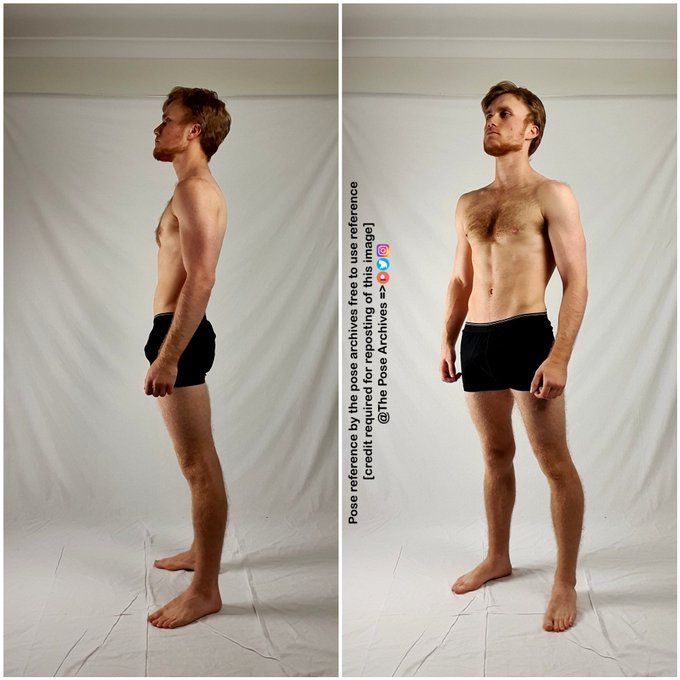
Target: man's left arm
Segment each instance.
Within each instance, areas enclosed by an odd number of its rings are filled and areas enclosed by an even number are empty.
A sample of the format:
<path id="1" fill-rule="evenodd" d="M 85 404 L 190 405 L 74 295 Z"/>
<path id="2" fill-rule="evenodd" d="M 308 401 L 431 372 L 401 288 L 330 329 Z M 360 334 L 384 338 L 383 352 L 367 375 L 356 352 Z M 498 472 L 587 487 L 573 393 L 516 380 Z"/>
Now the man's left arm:
<path id="1" fill-rule="evenodd" d="M 215 274 L 221 246 L 218 231 L 218 207 L 213 192 L 207 188 L 204 180 L 194 178 L 178 183 L 173 198 L 173 211 L 178 220 L 181 251 L 186 278 L 180 293 L 171 325 L 158 354 L 158 358 L 162 361 L 176 364 L 197 328 L 206 310 L 215 280 Z"/>
<path id="2" fill-rule="evenodd" d="M 554 398 L 562 394 L 566 382 L 567 366 L 585 311 L 588 293 L 587 286 L 586 244 L 577 201 L 570 187 L 566 184 L 559 182 L 550 182 L 544 188 L 541 202 L 548 227 L 548 235 L 558 271 L 563 283 L 563 294 L 559 312 L 557 332 L 553 346 L 547 358 L 538 370 L 531 387 L 532 394 L 537 390 L 542 371 L 543 386 L 537 396 L 544 398 Z"/>

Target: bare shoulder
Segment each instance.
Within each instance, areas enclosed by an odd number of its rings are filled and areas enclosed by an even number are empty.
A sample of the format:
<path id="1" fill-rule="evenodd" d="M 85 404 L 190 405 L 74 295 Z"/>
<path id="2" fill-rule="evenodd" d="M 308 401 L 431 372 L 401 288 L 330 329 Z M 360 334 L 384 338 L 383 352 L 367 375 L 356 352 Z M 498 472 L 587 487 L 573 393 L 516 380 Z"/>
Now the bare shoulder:
<path id="1" fill-rule="evenodd" d="M 211 178 L 194 176 L 178 181 L 175 187 L 173 195 L 173 200 L 179 197 L 182 200 L 198 200 L 202 202 L 219 202 L 224 200 L 223 195 L 217 182 Z"/>
<path id="2" fill-rule="evenodd" d="M 481 197 L 486 189 L 486 187 L 481 187 L 483 188 L 474 189 L 461 194 L 458 200 L 460 207 L 464 208 L 472 204 Z"/>
<path id="3" fill-rule="evenodd" d="M 571 186 L 567 183 L 560 180 L 548 178 L 544 178 L 538 182 L 536 188 L 536 194 L 538 198 L 550 201 L 558 200 L 574 196 Z"/>

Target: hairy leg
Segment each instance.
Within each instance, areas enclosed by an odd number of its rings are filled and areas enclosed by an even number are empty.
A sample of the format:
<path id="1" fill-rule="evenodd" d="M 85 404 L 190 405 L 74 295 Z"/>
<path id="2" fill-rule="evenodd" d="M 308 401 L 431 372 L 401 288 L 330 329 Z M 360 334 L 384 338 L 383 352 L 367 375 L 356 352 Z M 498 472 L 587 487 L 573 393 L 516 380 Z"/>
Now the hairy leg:
<path id="1" fill-rule="evenodd" d="M 190 622 L 208 613 L 219 611 L 221 604 L 218 586 L 218 579 L 221 555 L 227 518 L 227 499 L 221 467 L 212 436 L 210 404 L 206 383 L 199 385 L 177 388 L 171 394 L 159 399 L 162 414 L 173 443 L 181 470 L 190 485 L 192 504 L 192 519 L 194 530 L 194 539 L 191 549 L 169 559 L 179 563 L 183 560 L 193 568 L 194 576 L 189 589 L 149 616 L 149 620 L 158 627 L 176 627 Z"/>
<path id="2" fill-rule="evenodd" d="M 544 630 L 563 631 L 574 624 L 576 616 L 576 568 L 583 521 L 584 499 L 581 481 L 571 458 L 566 439 L 566 423 L 564 394 L 552 399 L 540 399 L 527 392 L 513 390 L 513 396 L 520 410 L 530 443 L 541 468 L 549 481 L 551 493 L 551 512 L 558 550 L 557 561 L 552 593 L 544 619 Z"/>
<path id="3" fill-rule="evenodd" d="M 485 463 L 484 488 L 484 497 L 488 528 L 488 554 L 476 568 L 458 578 L 451 589 L 459 594 L 478 588 L 490 579 L 506 576 L 511 573 L 509 550 L 510 522 L 515 498 L 515 481 L 513 461 L 515 448 L 511 417 L 513 402 L 510 390 L 497 390 L 465 393 L 470 414 L 478 432 Z"/>

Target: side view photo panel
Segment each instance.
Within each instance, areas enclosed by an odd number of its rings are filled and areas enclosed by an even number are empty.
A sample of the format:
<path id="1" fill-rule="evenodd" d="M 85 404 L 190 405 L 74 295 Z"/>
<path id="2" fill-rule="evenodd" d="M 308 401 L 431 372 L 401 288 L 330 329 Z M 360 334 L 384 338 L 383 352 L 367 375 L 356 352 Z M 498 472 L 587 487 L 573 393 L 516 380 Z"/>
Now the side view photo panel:
<path id="1" fill-rule="evenodd" d="M 4 675 L 18 677 L 337 677 L 339 672 L 338 399 L 338 4 L 188 4 L 5 4 L 5 50 L 5 450 Z"/>

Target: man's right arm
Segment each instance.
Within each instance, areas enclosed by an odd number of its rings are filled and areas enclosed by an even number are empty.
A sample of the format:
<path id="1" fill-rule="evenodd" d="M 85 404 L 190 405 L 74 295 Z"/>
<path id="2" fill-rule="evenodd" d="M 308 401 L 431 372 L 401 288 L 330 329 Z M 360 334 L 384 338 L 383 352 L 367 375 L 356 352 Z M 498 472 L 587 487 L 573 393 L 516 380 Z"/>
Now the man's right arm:
<path id="1" fill-rule="evenodd" d="M 441 341 L 441 364 L 442 379 L 452 383 L 456 380 L 455 367 L 455 344 L 468 312 L 468 301 L 472 290 L 473 272 L 471 249 L 464 230 L 464 224 L 465 194 L 459 198 L 455 213 L 455 223 L 457 239 L 453 271 L 447 289 L 444 313 L 444 322 Z"/>

